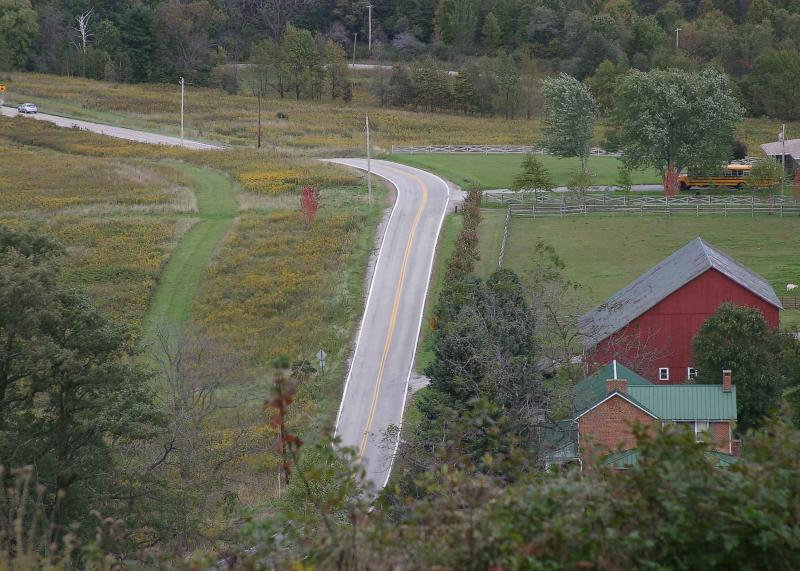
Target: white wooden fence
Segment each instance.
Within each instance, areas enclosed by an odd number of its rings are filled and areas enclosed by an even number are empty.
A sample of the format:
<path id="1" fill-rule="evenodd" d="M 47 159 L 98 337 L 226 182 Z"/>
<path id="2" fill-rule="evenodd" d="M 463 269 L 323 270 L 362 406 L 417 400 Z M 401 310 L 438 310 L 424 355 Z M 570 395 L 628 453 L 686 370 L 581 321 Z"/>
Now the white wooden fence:
<path id="1" fill-rule="evenodd" d="M 586 215 L 596 213 L 638 215 L 692 215 L 699 216 L 707 214 L 723 215 L 766 214 L 781 216 L 800 214 L 800 203 L 793 197 L 722 196 L 702 195 L 667 197 L 643 196 L 639 197 L 611 196 L 605 193 L 588 195 L 582 200 L 573 194 L 561 193 L 539 193 L 537 197 L 532 192 L 509 193 L 499 193 L 485 192 L 484 197 L 484 204 L 500 204 L 508 207 L 511 216 L 561 216 Z"/>
<path id="2" fill-rule="evenodd" d="M 539 147 L 523 145 L 432 145 L 410 146 L 398 146 L 392 145 L 392 154 L 416 154 L 439 153 L 464 153 L 487 154 L 523 154 L 531 152 L 544 155 L 549 153 L 547 150 Z M 602 149 L 596 148 L 591 150 L 591 156 L 601 156 L 620 157 L 622 153 L 616 153 L 608 152 Z"/>

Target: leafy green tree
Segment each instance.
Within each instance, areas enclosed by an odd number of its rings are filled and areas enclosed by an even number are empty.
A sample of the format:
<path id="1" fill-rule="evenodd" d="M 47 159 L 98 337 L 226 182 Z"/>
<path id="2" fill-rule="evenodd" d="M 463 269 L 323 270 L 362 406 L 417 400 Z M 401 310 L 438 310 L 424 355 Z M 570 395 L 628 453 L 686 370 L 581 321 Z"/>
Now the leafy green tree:
<path id="1" fill-rule="evenodd" d="M 35 349 L 40 332 L 50 317 L 50 308 L 54 304 L 53 294 L 57 281 L 56 258 L 62 250 L 56 243 L 44 237 L 29 233 L 12 231 L 6 226 L 0 224 L 0 444 L 4 431 L 17 411 L 29 397 L 29 377 L 40 367 Z"/>
<path id="2" fill-rule="evenodd" d="M 773 8 L 769 1 L 770 0 L 752 0 L 747 11 L 747 21 L 754 24 L 758 24 L 766 20 L 771 20 L 773 13 Z"/>
<path id="3" fill-rule="evenodd" d="M 441 15 L 439 19 L 442 37 L 445 42 L 452 45 L 461 53 L 468 53 L 472 48 L 478 23 L 479 9 L 477 0 L 441 0 L 438 11 Z"/>
<path id="4" fill-rule="evenodd" d="M 613 109 L 614 101 L 614 96 L 617 80 L 624 74 L 624 70 L 606 58 L 598 67 L 594 75 L 590 78 L 586 80 L 597 102 L 599 111 L 606 115 Z"/>
<path id="5" fill-rule="evenodd" d="M 155 79 L 159 70 L 156 57 L 158 50 L 157 19 L 153 10 L 144 4 L 135 3 L 119 16 L 119 27 L 120 37 L 126 54 L 130 61 L 131 68 L 129 79 L 134 82 L 141 82 Z"/>
<path id="6" fill-rule="evenodd" d="M 283 99 L 288 89 L 288 84 L 289 68 L 286 53 L 282 44 L 276 43 L 271 39 L 267 38 L 254 45 L 251 58 L 251 62 L 254 64 L 259 81 L 267 84 Z"/>
<path id="7" fill-rule="evenodd" d="M 318 63 L 319 56 L 310 31 L 297 28 L 290 24 L 285 28 L 281 42 L 282 49 L 285 54 L 290 80 L 290 86 L 294 91 L 296 99 L 300 99 L 301 93 L 311 87 L 311 76 L 313 69 Z"/>
<path id="8" fill-rule="evenodd" d="M 541 160 L 532 153 L 528 153 L 523 161 L 520 171 L 515 178 L 512 185 L 512 190 L 533 190 L 535 194 L 541 191 L 548 192 L 553 190 L 554 186 L 549 170 L 544 165 Z"/>
<path id="9" fill-rule="evenodd" d="M 778 366 L 780 347 L 778 333 L 771 329 L 758 309 L 724 303 L 703 325 L 691 343 L 698 371 L 697 383 L 720 384 L 722 379 L 722 370 L 731 369 L 737 389 L 738 426 L 743 431 L 759 427 L 770 414 L 774 413 L 779 405 L 784 382 Z"/>
<path id="10" fill-rule="evenodd" d="M 780 190 L 782 181 L 786 178 L 786 174 L 780 163 L 771 158 L 767 158 L 760 161 L 753 166 L 746 180 L 748 189 L 760 192 L 775 192 Z"/>
<path id="11" fill-rule="evenodd" d="M 623 160 L 629 168 L 651 167 L 656 169 L 665 179 L 665 193 L 676 194 L 677 187 L 667 188 L 669 180 L 677 181 L 677 176 L 686 166 L 715 169 L 729 159 L 731 152 L 730 144 L 736 127 L 744 112 L 735 95 L 729 77 L 711 69 L 696 73 L 671 69 L 653 71 L 645 73 L 633 70 L 619 80 L 613 117 L 618 130 L 616 135 L 624 154 Z"/>
<path id="12" fill-rule="evenodd" d="M 0 265 L 3 269 L 0 280 L 0 338 L 3 348 L 0 352 L 0 456 L 5 464 L 12 466 L 36 465 L 38 483 L 46 486 L 56 528 L 55 542 L 67 523 L 74 521 L 87 521 L 89 508 L 107 507 L 114 492 L 115 448 L 153 435 L 160 421 L 154 405 L 149 377 L 135 363 L 135 353 L 130 336 L 95 309 L 85 296 L 60 284 L 52 258 L 58 250 L 45 238 L 0 228 Z"/>
<path id="13" fill-rule="evenodd" d="M 631 193 L 632 187 L 631 171 L 622 163 L 619 163 L 617 171 L 617 177 L 615 182 L 618 189 L 623 192 L 627 194 Z"/>
<path id="14" fill-rule="evenodd" d="M 502 38 L 502 32 L 497 18 L 493 12 L 489 12 L 484 21 L 482 35 L 483 47 L 489 54 L 493 54 L 501 44 Z"/>
<path id="15" fill-rule="evenodd" d="M 634 18 L 631 25 L 631 38 L 628 44 L 628 52 L 631 57 L 638 53 L 648 56 L 657 48 L 667 42 L 668 38 L 655 16 L 648 16 Z"/>
<path id="16" fill-rule="evenodd" d="M 422 447 L 418 452 L 428 459 L 423 464 L 436 464 L 435 454 L 430 456 L 430 439 L 442 433 L 459 441 L 455 447 L 465 452 L 467 461 L 480 466 L 487 454 L 507 457 L 514 448 L 527 450 L 529 458 L 535 462 L 537 452 L 536 431 L 546 414 L 546 398 L 538 364 L 539 352 L 535 332 L 535 315 L 527 300 L 519 276 L 505 269 L 496 271 L 483 283 L 472 277 L 464 278 L 463 287 L 454 289 L 442 303 L 451 303 L 448 313 L 452 318 L 440 320 L 433 334 L 434 361 L 424 370 L 432 383 L 418 406 L 423 418 L 418 429 L 416 440 Z M 470 419 L 465 425 L 458 422 L 459 418 Z M 485 470 L 494 471 L 496 467 L 484 466 Z M 459 300 L 453 304 L 455 295 Z"/>
<path id="17" fill-rule="evenodd" d="M 325 67 L 326 79 L 331 99 L 335 99 L 344 95 L 349 85 L 348 70 L 346 57 L 343 47 L 329 38 L 325 46 L 323 59 Z"/>
<path id="18" fill-rule="evenodd" d="M 743 90 L 751 113 L 755 115 L 765 115 L 787 120 L 795 120 L 800 119 L 800 106 L 796 104 L 796 79 L 800 74 L 800 52 L 793 50 L 767 50 L 755 60 L 751 73 L 743 82 Z"/>
<path id="19" fill-rule="evenodd" d="M 576 79 L 562 72 L 558 76 L 542 79 L 542 94 L 545 102 L 543 116 L 543 144 L 551 153 L 561 157 L 575 157 L 579 159 L 582 174 L 588 175 L 588 159 L 590 155 L 592 138 L 598 113 L 597 102 L 587 87 Z"/>
<path id="20" fill-rule="evenodd" d="M 507 119 L 513 117 L 519 92 L 520 75 L 513 60 L 510 56 L 503 54 L 496 59 L 496 82 L 500 98 L 504 116 Z"/>
<path id="21" fill-rule="evenodd" d="M 29 55 L 32 44 L 38 33 L 39 29 L 37 18 L 37 14 L 31 6 L 30 0 L 0 0 L 0 69 L 24 68 L 28 62 Z"/>
<path id="22" fill-rule="evenodd" d="M 457 109 L 463 113 L 468 114 L 474 113 L 480 110 L 480 99 L 478 89 L 480 81 L 480 71 L 477 65 L 471 62 L 461 67 L 458 74 L 453 81 L 453 100 Z"/>

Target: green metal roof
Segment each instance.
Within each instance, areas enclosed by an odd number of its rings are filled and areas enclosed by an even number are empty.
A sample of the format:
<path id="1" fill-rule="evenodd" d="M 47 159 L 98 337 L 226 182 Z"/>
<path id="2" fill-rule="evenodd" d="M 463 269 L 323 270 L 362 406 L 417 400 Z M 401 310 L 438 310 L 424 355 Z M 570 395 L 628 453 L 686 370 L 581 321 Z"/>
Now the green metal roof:
<path id="1" fill-rule="evenodd" d="M 639 453 L 637 449 L 629 449 L 631 450 L 620 451 L 609 454 L 603 461 L 604 465 L 619 469 L 628 468 L 637 465 L 639 461 Z M 739 459 L 735 456 L 717 451 L 708 451 L 704 454 L 709 460 L 713 462 L 715 467 L 720 468 L 724 468 L 736 463 Z"/>
<path id="2" fill-rule="evenodd" d="M 576 414 L 579 413 L 593 406 L 603 399 L 606 395 L 606 381 L 615 378 L 613 363 L 609 363 L 589 377 L 587 377 L 576 384 L 574 401 Z M 616 378 L 627 380 L 628 386 L 641 385 L 651 385 L 652 383 L 621 364 L 617 361 L 617 374 Z"/>
<path id="3" fill-rule="evenodd" d="M 628 396 L 662 420 L 733 420 L 737 419 L 736 398 L 736 389 L 735 385 L 730 392 L 724 392 L 720 384 L 687 384 L 685 385 L 636 385 L 628 387 Z"/>

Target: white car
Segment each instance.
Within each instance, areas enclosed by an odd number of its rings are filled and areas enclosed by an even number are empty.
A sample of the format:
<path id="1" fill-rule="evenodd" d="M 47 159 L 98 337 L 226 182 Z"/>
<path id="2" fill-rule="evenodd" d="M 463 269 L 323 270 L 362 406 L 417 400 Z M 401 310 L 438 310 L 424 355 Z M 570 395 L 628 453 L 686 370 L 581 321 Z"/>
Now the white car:
<path id="1" fill-rule="evenodd" d="M 32 103 L 24 103 L 19 105 L 17 109 L 19 113 L 24 114 L 34 114 L 38 112 L 38 109 L 36 105 Z"/>

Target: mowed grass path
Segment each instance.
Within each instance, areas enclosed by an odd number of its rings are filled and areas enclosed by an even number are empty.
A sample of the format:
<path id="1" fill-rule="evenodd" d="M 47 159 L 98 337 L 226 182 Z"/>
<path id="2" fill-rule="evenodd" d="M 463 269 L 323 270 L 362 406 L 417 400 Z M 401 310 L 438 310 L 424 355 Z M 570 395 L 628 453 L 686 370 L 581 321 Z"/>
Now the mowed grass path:
<path id="1" fill-rule="evenodd" d="M 476 183 L 482 188 L 487 189 L 510 188 L 514 179 L 520 170 L 525 154 L 513 154 L 434 153 L 430 154 L 388 154 L 387 159 L 434 172 L 466 188 Z M 589 168 L 593 175 L 592 185 L 614 185 L 618 175 L 619 159 L 612 157 L 590 157 Z M 563 159 L 551 156 L 537 156 L 549 170 L 556 186 L 567 186 L 570 179 L 579 168 L 578 159 Z M 634 171 L 631 175 L 633 184 L 658 184 L 660 180 L 656 170 Z"/>
<path id="2" fill-rule="evenodd" d="M 200 220 L 185 233 L 173 251 L 160 279 L 143 323 L 144 335 L 149 336 L 158 324 L 163 323 L 180 328 L 189 319 L 191 307 L 204 273 L 214 252 L 238 213 L 239 207 L 233 182 L 225 175 L 217 171 L 183 163 L 173 163 L 172 166 L 192 179 Z"/>
<path id="3" fill-rule="evenodd" d="M 512 218 L 504 266 L 518 272 L 524 279 L 528 279 L 534 263 L 533 249 L 540 240 L 553 246 L 566 265 L 565 273 L 568 278 L 583 285 L 582 296 L 587 308 L 598 304 L 693 238 L 698 236 L 732 256 L 769 280 L 779 296 L 784 293 L 787 283 L 797 283 L 800 278 L 800 217 L 749 217 L 745 216 L 665 217 L 606 216 L 588 216 L 565 218 Z M 479 230 L 482 247 L 485 240 L 497 236 L 497 226 L 502 224 L 503 212 L 484 212 L 484 220 Z M 798 322 L 800 311 L 783 311 L 783 324 Z M 490 270 L 483 259 L 480 266 L 483 276 Z"/>

